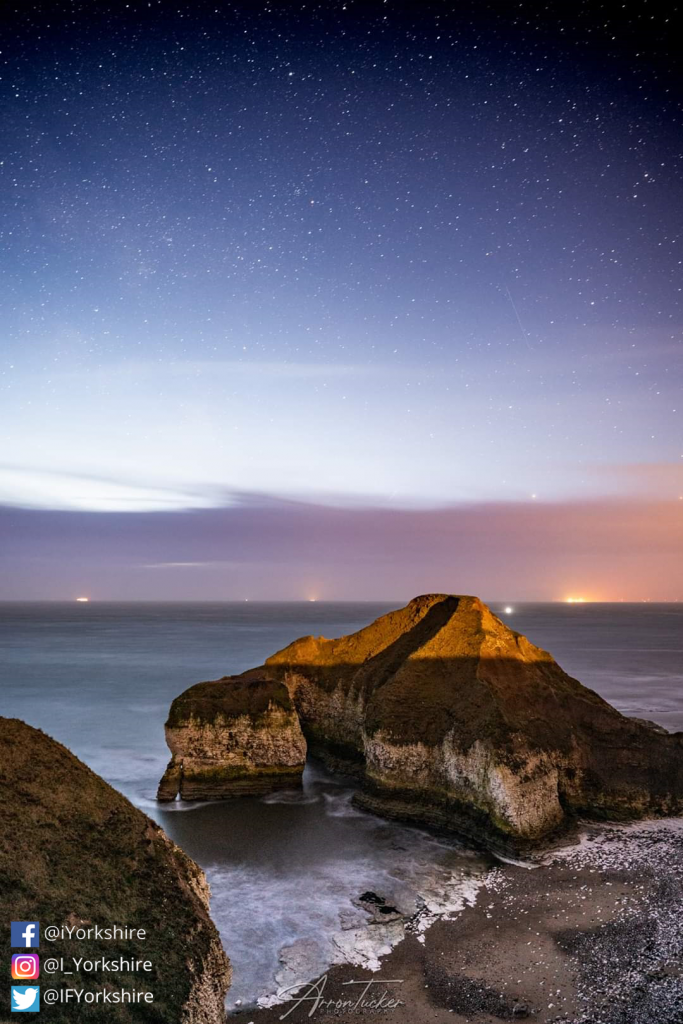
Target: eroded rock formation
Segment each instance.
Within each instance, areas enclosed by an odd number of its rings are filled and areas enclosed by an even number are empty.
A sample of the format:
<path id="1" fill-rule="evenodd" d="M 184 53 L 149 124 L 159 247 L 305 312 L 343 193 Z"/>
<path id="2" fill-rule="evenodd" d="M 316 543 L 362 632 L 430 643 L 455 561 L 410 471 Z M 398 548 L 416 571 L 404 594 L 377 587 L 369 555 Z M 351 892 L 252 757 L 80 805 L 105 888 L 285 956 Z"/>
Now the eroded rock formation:
<path id="1" fill-rule="evenodd" d="M 230 965 L 208 912 L 209 888 L 202 870 L 167 837 L 165 832 L 56 741 L 16 719 L 0 718 L 0 891 L 5 920 L 39 920 L 42 930 L 48 925 L 88 929 L 117 927 L 145 930 L 144 938 L 88 938 L 76 941 L 66 936 L 41 944 L 41 953 L 67 961 L 72 971 L 68 987 L 96 992 L 120 989 L 151 993 L 154 1001 L 135 1004 L 90 1004 L 75 1011 L 70 1003 L 49 1008 L 53 1024 L 67 1024 L 84 1012 L 88 1021 L 127 1024 L 144 1019 L 169 1024 L 225 1024 L 224 1000 L 230 981 Z M 151 961 L 152 970 L 80 973 L 71 959 L 73 955 L 87 959 Z M 9 985 L 0 996 L 9 1020 Z"/>
<path id="2" fill-rule="evenodd" d="M 353 772 L 363 784 L 356 800 L 376 812 L 464 833 L 495 846 L 519 849 L 542 842 L 578 815 L 619 818 L 680 812 L 683 808 L 683 734 L 670 734 L 623 715 L 560 668 L 550 655 L 507 627 L 476 597 L 426 594 L 351 635 L 334 640 L 306 636 L 269 658 L 263 666 L 235 678 L 201 686 L 202 699 L 213 686 L 217 704 L 229 698 L 232 717 L 239 713 L 239 703 L 256 680 L 284 683 L 295 707 L 310 751 L 334 769 Z M 193 698 L 194 686 L 173 703 L 170 725 L 190 724 L 202 715 Z M 225 729 L 215 741 L 233 747 Z M 249 756 L 242 747 L 234 755 Z"/>
<path id="3" fill-rule="evenodd" d="M 173 755 L 159 786 L 158 799 L 164 801 L 174 800 L 179 793 L 182 799 L 210 799 L 259 794 L 300 784 L 306 757 L 306 743 L 294 705 L 283 682 L 252 674 L 248 677 L 227 677 L 217 681 L 197 684 L 180 695 L 172 704 L 166 727 L 167 742 Z"/>

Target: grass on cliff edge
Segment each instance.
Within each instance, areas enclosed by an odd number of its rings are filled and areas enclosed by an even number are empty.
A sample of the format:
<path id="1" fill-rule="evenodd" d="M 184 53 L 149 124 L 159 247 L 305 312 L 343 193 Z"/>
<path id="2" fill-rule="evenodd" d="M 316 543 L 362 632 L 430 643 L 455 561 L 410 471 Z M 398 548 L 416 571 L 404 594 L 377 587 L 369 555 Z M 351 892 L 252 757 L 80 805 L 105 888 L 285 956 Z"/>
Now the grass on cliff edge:
<path id="1" fill-rule="evenodd" d="M 105 987 L 147 989 L 155 995 L 153 1004 L 56 1006 L 49 1009 L 52 1024 L 71 1024 L 76 1019 L 84 1024 L 126 1024 L 143 1021 L 153 1024 L 177 1024 L 191 989 L 192 973 L 199 973 L 217 933 L 195 888 L 202 882 L 197 865 L 166 838 L 161 829 L 57 742 L 17 720 L 0 718 L 0 892 L 4 957 L 9 982 L 10 920 L 39 920 L 41 927 L 40 958 L 70 956 L 151 959 L 153 971 L 113 977 L 109 974 L 40 975 L 40 987 L 100 989 Z M 45 925 L 119 925 L 146 929 L 147 939 L 130 941 L 67 940 L 49 943 L 42 936 Z M 9 984 L 0 989 L 0 1015 L 9 1019 Z"/>

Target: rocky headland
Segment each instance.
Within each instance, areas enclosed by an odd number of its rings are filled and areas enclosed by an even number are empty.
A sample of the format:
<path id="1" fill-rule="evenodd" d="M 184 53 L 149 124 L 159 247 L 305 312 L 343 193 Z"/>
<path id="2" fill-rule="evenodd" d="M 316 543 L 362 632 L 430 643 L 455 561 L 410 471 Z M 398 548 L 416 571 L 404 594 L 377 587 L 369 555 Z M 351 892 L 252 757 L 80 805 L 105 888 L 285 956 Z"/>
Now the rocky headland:
<path id="1" fill-rule="evenodd" d="M 174 800 L 179 793 L 181 799 L 216 799 L 228 796 L 255 795 L 300 785 L 306 757 L 306 743 L 294 704 L 284 682 L 251 673 L 250 678 L 230 677 L 194 685 L 173 701 L 166 727 L 167 743 L 173 755 L 159 786 L 158 797 L 160 801 Z"/>
<path id="2" fill-rule="evenodd" d="M 225 1024 L 224 1002 L 231 975 L 230 965 L 209 915 L 209 890 L 203 871 L 168 838 L 164 831 L 82 763 L 63 746 L 17 719 L 0 718 L 0 895 L 9 949 L 9 920 L 39 921 L 42 930 L 41 957 L 62 958 L 71 975 L 41 975 L 41 985 L 60 989 L 63 985 L 96 993 L 124 990 L 153 993 L 153 1001 L 136 1004 L 88 1003 L 50 1006 L 50 1020 L 58 1024 L 75 1021 L 127 1024 L 141 1020 L 166 1024 Z M 145 931 L 144 939 L 91 937 L 81 940 L 67 937 L 44 941 L 47 925 L 85 929 L 118 927 Z M 87 971 L 74 966 L 70 958 L 151 961 L 150 971 Z M 8 1019 L 10 985 L 6 985 L 1 996 Z"/>
<path id="3" fill-rule="evenodd" d="M 625 716 L 561 669 L 552 656 L 506 626 L 476 597 L 435 594 L 419 597 L 356 633 L 334 640 L 311 636 L 295 641 L 255 670 L 190 688 L 174 701 L 165 731 L 173 757 L 159 789 L 159 799 L 228 797 L 288 784 L 301 773 L 307 749 L 333 769 L 356 775 L 362 786 L 356 800 L 376 813 L 457 832 L 499 850 L 519 852 L 547 844 L 580 817 L 624 820 L 683 811 L 683 736 Z"/>

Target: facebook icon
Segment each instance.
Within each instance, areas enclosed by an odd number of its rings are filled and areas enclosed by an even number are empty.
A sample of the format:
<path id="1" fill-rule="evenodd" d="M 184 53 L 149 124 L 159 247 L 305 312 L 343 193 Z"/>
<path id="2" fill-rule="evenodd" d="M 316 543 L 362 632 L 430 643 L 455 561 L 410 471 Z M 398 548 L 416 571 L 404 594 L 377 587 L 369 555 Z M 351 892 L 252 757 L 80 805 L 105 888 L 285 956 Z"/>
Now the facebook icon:
<path id="1" fill-rule="evenodd" d="M 11 948 L 30 948 L 39 946 L 39 922 L 20 921 L 18 922 L 11 922 Z"/>

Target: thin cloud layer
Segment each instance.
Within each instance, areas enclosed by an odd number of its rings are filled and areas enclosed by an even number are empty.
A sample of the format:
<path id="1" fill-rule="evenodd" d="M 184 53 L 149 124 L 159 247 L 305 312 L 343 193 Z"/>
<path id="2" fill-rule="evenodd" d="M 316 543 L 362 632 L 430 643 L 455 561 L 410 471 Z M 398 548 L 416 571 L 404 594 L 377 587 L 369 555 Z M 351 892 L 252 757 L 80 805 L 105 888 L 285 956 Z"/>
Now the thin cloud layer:
<path id="1" fill-rule="evenodd" d="M 4 508 L 0 513 L 5 569 L 0 585 L 1 599 L 68 600 L 83 593 L 100 600 L 401 600 L 424 591 L 472 592 L 492 600 L 565 600 L 571 596 L 605 601 L 683 600 L 683 501 L 602 501 L 579 503 L 490 503 L 430 510 L 352 509 L 250 497 L 230 507 L 179 512 L 120 513 L 58 512 Z"/>

